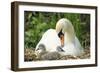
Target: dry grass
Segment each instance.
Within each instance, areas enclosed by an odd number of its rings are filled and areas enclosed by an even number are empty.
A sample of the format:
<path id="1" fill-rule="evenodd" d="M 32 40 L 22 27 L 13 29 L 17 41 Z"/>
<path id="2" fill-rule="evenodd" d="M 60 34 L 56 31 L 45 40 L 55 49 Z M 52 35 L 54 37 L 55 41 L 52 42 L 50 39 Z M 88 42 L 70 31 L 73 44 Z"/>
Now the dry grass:
<path id="1" fill-rule="evenodd" d="M 58 52 L 54 52 L 41 54 L 38 56 L 37 57 L 34 51 L 35 50 L 29 49 L 25 49 L 24 60 L 27 61 L 35 61 L 40 60 L 38 61 L 43 60 L 64 60 L 77 59 L 86 59 L 90 58 L 90 49 L 85 49 L 85 51 L 82 55 L 78 56 L 70 56 L 72 55 L 61 56 Z"/>
<path id="2" fill-rule="evenodd" d="M 24 52 L 25 52 L 24 55 L 24 60 L 27 61 L 31 61 L 36 60 L 37 55 L 36 57 L 34 50 L 30 49 L 25 49 Z"/>

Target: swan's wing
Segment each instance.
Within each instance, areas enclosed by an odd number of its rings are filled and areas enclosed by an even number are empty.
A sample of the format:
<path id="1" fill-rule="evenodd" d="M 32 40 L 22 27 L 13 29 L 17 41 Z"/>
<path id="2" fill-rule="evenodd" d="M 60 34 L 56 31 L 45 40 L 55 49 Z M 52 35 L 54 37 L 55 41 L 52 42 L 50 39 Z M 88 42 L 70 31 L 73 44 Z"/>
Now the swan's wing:
<path id="1" fill-rule="evenodd" d="M 37 49 L 39 44 L 44 44 L 46 48 L 47 51 L 56 51 L 56 47 L 61 45 L 60 39 L 59 38 L 56 32 L 56 30 L 52 29 L 50 29 L 46 31 L 43 35 L 41 39 L 37 45 L 36 48 Z"/>
<path id="2" fill-rule="evenodd" d="M 76 47 L 79 51 L 79 53 L 83 53 L 84 51 L 84 50 L 79 41 L 77 37 L 75 37 L 75 45 Z"/>
<path id="3" fill-rule="evenodd" d="M 84 52 L 83 48 L 80 43 L 77 37 L 75 37 L 73 41 L 68 43 L 62 48 L 65 52 L 62 53 L 65 55 L 72 55 L 76 56 L 82 54 Z"/>

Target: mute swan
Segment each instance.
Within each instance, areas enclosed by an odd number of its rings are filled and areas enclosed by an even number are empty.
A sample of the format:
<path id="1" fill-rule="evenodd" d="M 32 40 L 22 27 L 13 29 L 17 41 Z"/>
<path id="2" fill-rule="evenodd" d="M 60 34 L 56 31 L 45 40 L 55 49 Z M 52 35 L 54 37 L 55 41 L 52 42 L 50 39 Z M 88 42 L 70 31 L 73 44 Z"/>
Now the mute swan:
<path id="1" fill-rule="evenodd" d="M 48 29 L 43 35 L 41 39 L 37 45 L 35 51 L 37 52 L 41 52 L 41 49 L 43 52 L 43 48 L 46 49 L 47 52 L 53 52 L 57 51 L 58 52 L 62 54 L 60 55 L 70 55 L 77 56 L 83 53 L 84 52 L 83 48 L 82 48 L 80 43 L 78 39 L 75 34 L 74 29 L 71 22 L 67 19 L 65 18 L 63 18 L 59 20 L 56 24 L 56 30 L 54 29 Z M 38 46 L 42 44 L 45 46 Z"/>
<path id="2" fill-rule="evenodd" d="M 43 35 L 41 39 L 37 45 L 36 44 L 36 48 L 35 51 L 38 52 L 40 51 L 41 53 L 41 49 L 40 48 L 42 48 L 42 49 L 45 48 L 47 52 L 52 52 L 56 51 L 57 46 L 60 46 L 61 45 L 60 38 L 59 38 L 55 29 L 48 29 Z M 45 46 L 40 46 L 42 44 Z"/>
<path id="3" fill-rule="evenodd" d="M 65 51 L 64 52 L 60 52 L 65 55 L 70 55 L 77 56 L 83 53 L 84 51 L 77 37 L 76 37 L 74 29 L 72 24 L 68 19 L 64 18 L 60 19 L 56 24 L 56 32 L 57 32 L 60 37 L 61 37 L 59 34 L 60 33 L 62 32 L 64 35 L 64 39 L 63 43 L 64 41 L 63 46 L 65 47 L 61 48 Z"/>

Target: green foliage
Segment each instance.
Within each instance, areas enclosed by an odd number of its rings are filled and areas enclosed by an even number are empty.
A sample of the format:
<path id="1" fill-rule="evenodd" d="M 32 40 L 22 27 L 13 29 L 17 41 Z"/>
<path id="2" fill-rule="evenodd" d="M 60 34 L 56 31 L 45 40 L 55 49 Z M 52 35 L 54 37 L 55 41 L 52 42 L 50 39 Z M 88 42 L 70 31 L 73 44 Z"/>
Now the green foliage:
<path id="1" fill-rule="evenodd" d="M 59 19 L 64 18 L 65 18 L 69 19 L 72 23 L 74 27 L 76 34 L 76 35 L 79 39 L 81 43 L 84 48 L 89 47 L 90 43 L 90 16 L 89 14 L 85 14 L 69 13 L 62 13 L 46 12 L 39 12 L 25 11 L 24 13 L 25 19 L 24 24 L 25 22 L 25 28 L 24 26 L 25 30 L 23 31 L 25 31 L 24 35 L 25 39 L 24 40 L 25 48 L 35 48 L 37 43 L 38 43 L 42 36 L 44 32 L 48 29 L 53 28 L 55 29 L 56 23 Z"/>

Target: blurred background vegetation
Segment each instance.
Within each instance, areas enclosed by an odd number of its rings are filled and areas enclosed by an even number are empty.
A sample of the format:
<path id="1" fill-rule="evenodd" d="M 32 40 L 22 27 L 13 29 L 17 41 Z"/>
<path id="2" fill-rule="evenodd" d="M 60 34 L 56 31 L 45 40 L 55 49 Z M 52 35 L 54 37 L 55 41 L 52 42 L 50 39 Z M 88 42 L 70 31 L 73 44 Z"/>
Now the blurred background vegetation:
<path id="1" fill-rule="evenodd" d="M 90 16 L 89 14 L 85 14 L 69 13 L 63 13 L 47 12 L 39 12 L 25 11 L 24 14 L 24 26 L 25 24 L 24 28 L 24 32 L 25 30 L 24 35 L 24 48 L 35 48 L 37 44 L 41 38 L 44 32 L 49 29 L 52 28 L 54 28 L 55 30 L 56 23 L 59 19 L 64 18 L 65 18 L 69 19 L 72 23 L 74 27 L 76 34 L 76 35 L 78 38 L 81 44 L 84 48 L 89 48 L 90 46 Z"/>

